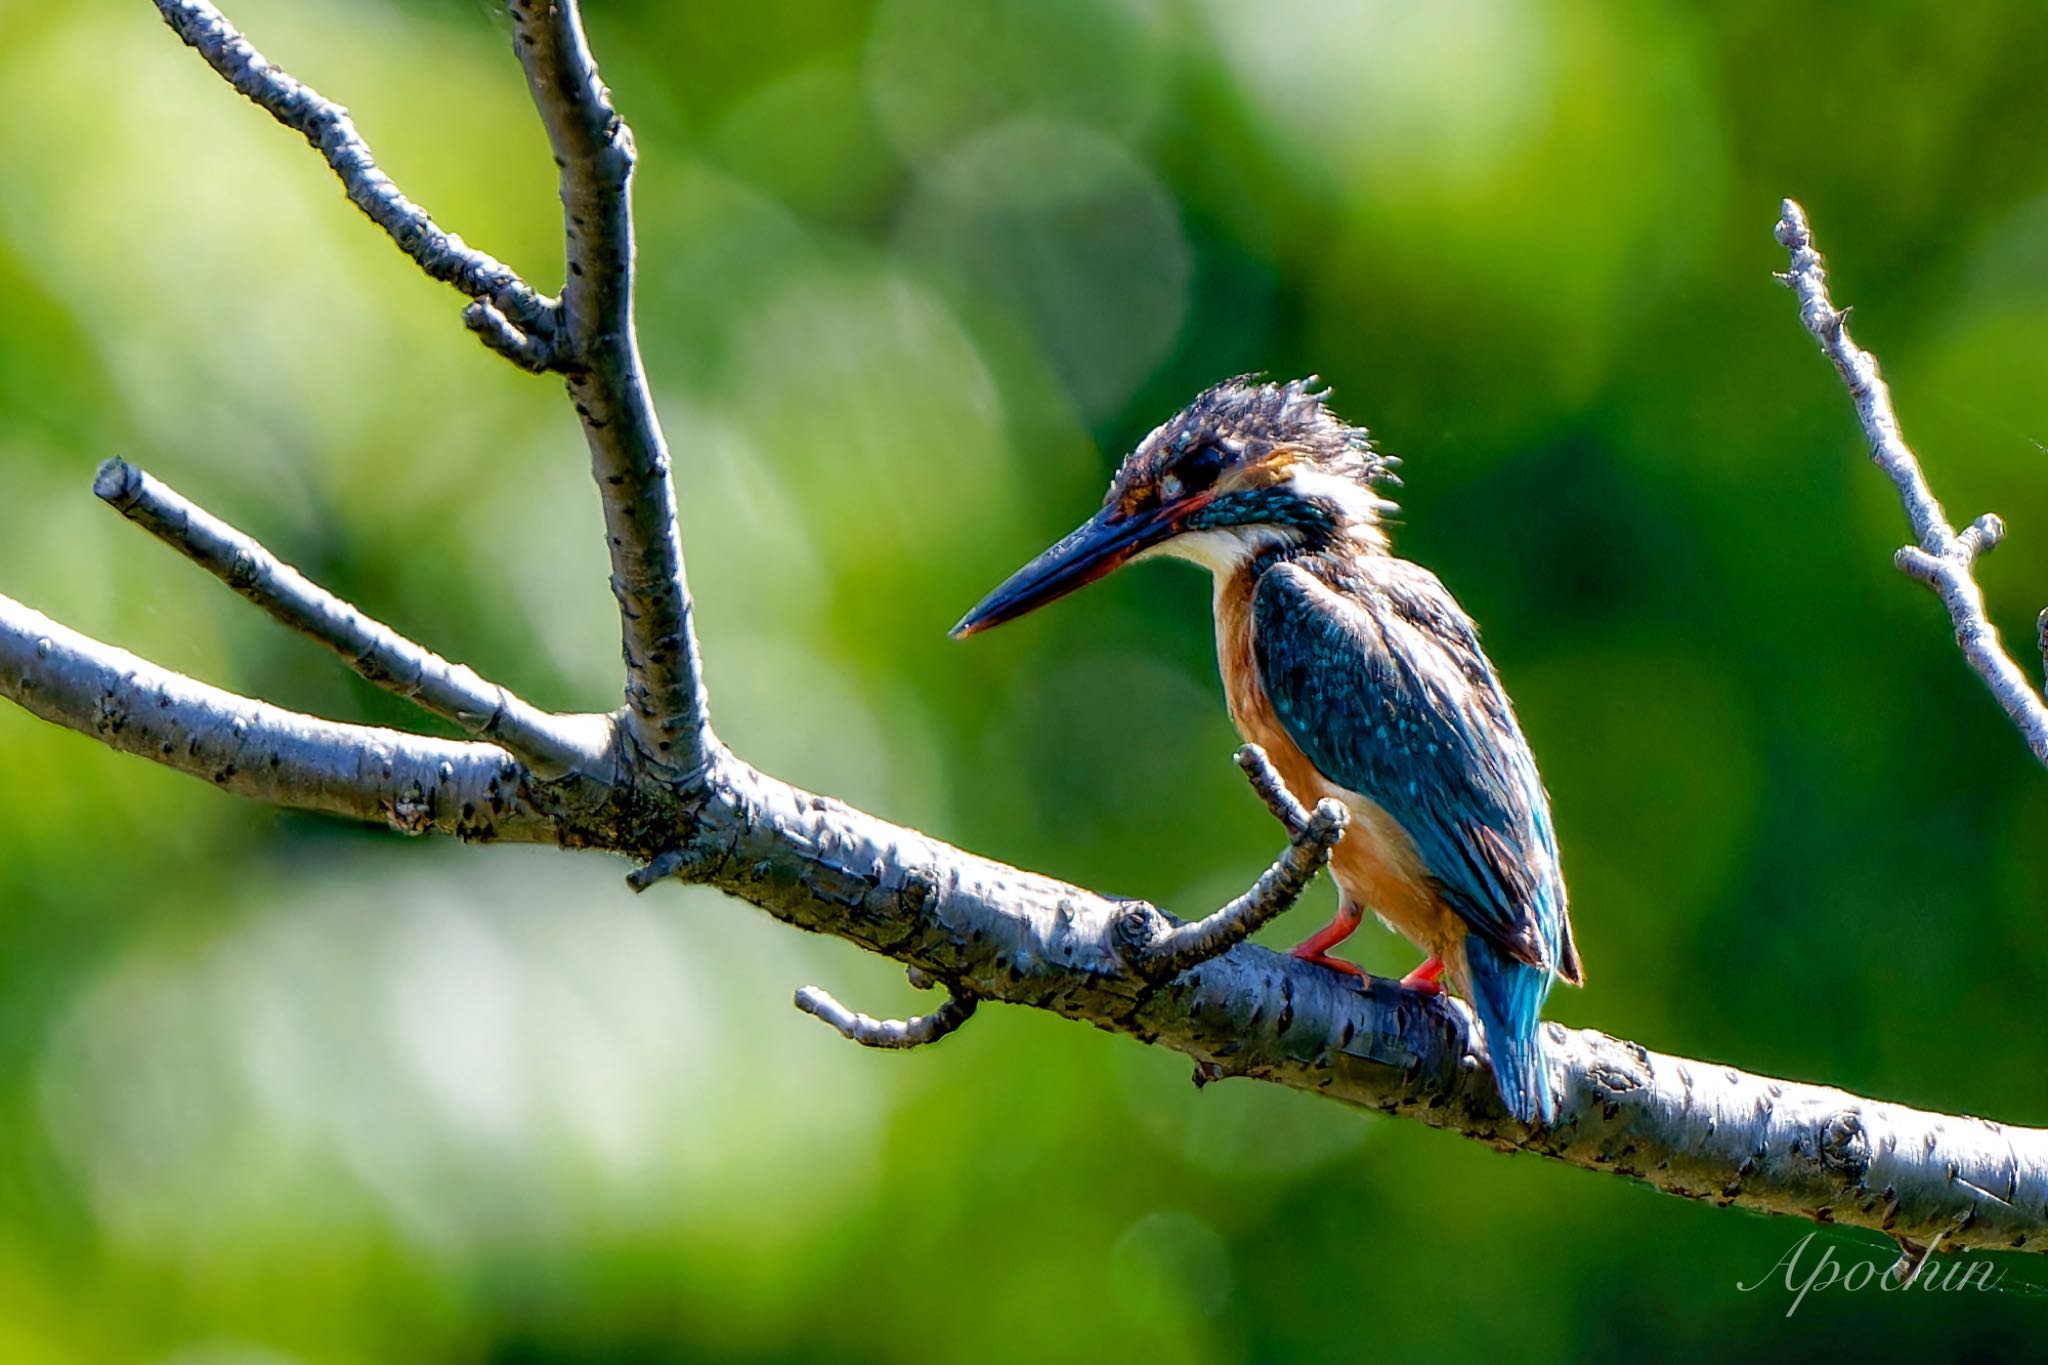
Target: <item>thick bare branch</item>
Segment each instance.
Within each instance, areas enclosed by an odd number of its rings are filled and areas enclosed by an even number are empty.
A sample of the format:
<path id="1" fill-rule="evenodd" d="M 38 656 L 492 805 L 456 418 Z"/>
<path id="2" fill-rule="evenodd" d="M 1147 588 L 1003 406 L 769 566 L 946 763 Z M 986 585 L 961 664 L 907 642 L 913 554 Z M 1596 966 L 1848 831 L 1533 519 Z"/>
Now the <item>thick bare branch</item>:
<path id="1" fill-rule="evenodd" d="M 475 299 L 483 299 L 539 347 L 555 326 L 556 306 L 531 288 L 507 266 L 437 226 L 423 209 L 409 200 L 380 169 L 345 108 L 326 99 L 269 62 L 206 0 L 155 0 L 164 21 L 238 92 L 306 139 L 328 161 L 351 200 L 430 276 Z"/>
<path id="2" fill-rule="evenodd" d="M 555 842 L 555 825 L 529 798 L 530 775 L 510 754 L 493 745 L 432 739 L 382 729 L 325 721 L 224 692 L 77 634 L 9 598 L 0 597 L 0 693 L 44 719 L 247 797 L 282 806 L 377 822 L 408 833 L 440 832 L 466 839 Z"/>
<path id="3" fill-rule="evenodd" d="M 714 749 L 683 561 L 668 453 L 643 370 L 634 321 L 634 239 L 631 215 L 632 135 L 615 110 L 589 50 L 575 0 L 511 0 L 515 45 L 558 162 L 568 245 L 557 360 L 582 421 L 604 509 L 614 591 L 622 615 L 628 729 L 643 758 L 661 775 L 680 778 L 698 770 Z"/>
<path id="4" fill-rule="evenodd" d="M 591 718 L 557 716 L 539 710 L 501 686 L 487 682 L 466 666 L 454 664 L 401 636 L 310 581 L 259 544 L 122 459 L 104 461 L 94 485 L 95 494 L 132 521 L 201 566 L 284 625 L 324 645 L 367 680 L 512 751 L 542 779 L 555 779 L 575 770 L 595 770 L 605 763 L 606 736 L 593 732 Z"/>
<path id="5" fill-rule="evenodd" d="M 1896 552 L 1896 567 L 1935 590 L 1949 613 L 1961 651 L 2025 739 L 2038 761 L 2048 765 L 2048 703 L 2004 650 L 1973 575 L 1975 558 L 1995 548 L 2005 531 L 1998 517 L 1986 513 L 1959 534 L 1954 530 L 1926 480 L 1917 457 L 1902 438 L 1889 393 L 1874 357 L 1854 343 L 1846 329 L 1847 310 L 1836 310 L 1829 297 L 1824 267 L 1800 205 L 1785 199 L 1775 237 L 1790 255 L 1790 270 L 1781 278 L 1798 295 L 1802 320 L 1847 386 L 1870 446 L 1872 460 L 1894 482 L 1917 542 Z M 2048 663 L 2048 636 L 2044 636 L 2044 663 Z"/>
<path id="6" fill-rule="evenodd" d="M 1950 1248 L 2048 1249 L 2048 1132 L 1926 1112 L 1659 1053 L 1596 1032 L 1551 1026 L 1546 1052 L 1559 1115 L 1547 1129 L 1523 1126 L 1506 1115 L 1485 1062 L 1483 1036 L 1462 1001 L 1414 993 L 1374 977 L 1361 993 L 1355 980 L 1246 942 L 1161 984 L 1131 962 L 1120 927 L 1133 904 L 989 861 L 726 762 L 713 775 L 720 796 L 699 829 L 706 880 L 802 928 L 833 934 L 905 962 L 982 999 L 1048 1009 L 1191 1055 L 1206 1076 L 1249 1076 L 1453 1130 L 1500 1148 L 1529 1151 L 1596 1171 L 1621 1174 L 1688 1199 L 1862 1227 Z"/>
<path id="7" fill-rule="evenodd" d="M 795 992 L 795 1007 L 828 1023 L 847 1038 L 868 1047 L 883 1049 L 905 1049 L 931 1044 L 959 1029 L 974 1014 L 976 1003 L 974 996 L 955 994 L 930 1013 L 904 1020 L 880 1019 L 848 1009 L 822 988 L 808 985 Z"/>

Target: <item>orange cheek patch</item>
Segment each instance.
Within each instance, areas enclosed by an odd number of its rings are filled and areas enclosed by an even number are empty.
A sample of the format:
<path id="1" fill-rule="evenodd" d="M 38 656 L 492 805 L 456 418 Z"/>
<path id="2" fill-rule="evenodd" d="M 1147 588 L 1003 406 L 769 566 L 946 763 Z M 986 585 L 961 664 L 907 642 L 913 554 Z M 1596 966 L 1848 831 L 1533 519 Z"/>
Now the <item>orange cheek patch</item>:
<path id="1" fill-rule="evenodd" d="M 1226 485 L 1233 490 L 1258 490 L 1286 482 L 1301 457 L 1289 447 L 1280 447 L 1254 463 L 1241 466 L 1227 473 L 1218 485 Z"/>

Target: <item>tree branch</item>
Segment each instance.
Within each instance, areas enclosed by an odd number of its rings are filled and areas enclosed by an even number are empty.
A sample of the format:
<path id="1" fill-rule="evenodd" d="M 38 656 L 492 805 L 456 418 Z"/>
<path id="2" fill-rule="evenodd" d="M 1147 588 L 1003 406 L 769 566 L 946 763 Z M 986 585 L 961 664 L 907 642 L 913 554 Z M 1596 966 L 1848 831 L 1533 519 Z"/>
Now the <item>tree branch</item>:
<path id="1" fill-rule="evenodd" d="M 367 680 L 512 751 L 545 780 L 580 769 L 593 769 L 604 761 L 605 743 L 591 734 L 586 719 L 549 715 L 462 665 L 455 665 L 405 638 L 303 577 L 259 544 L 118 457 L 103 462 L 94 485 L 95 494 L 139 526 L 201 566 L 284 625 L 324 645 Z"/>
<path id="2" fill-rule="evenodd" d="M 521 331 L 488 299 L 479 298 L 471 301 L 461 315 L 464 323 L 485 346 L 529 373 L 543 373 L 555 368 L 557 359 L 551 333 Z"/>
<path id="3" fill-rule="evenodd" d="M 614 592 L 621 611 L 626 672 L 627 728 L 640 757 L 665 778 L 685 777 L 702 767 L 716 744 L 711 732 L 681 548 L 668 453 L 643 370 L 634 321 L 634 240 L 630 206 L 635 144 L 597 73 L 574 0 L 511 0 L 516 49 L 560 168 L 568 253 L 558 363 L 582 421 L 604 510 Z"/>
<path id="4" fill-rule="evenodd" d="M 632 141 L 595 69 L 574 0 L 515 0 L 511 7 L 519 55 L 561 169 L 568 277 L 560 304 L 542 297 L 507 267 L 440 229 L 383 174 L 345 110 L 272 65 L 206 0 L 155 0 L 166 22 L 230 84 L 318 149 L 340 177 L 350 198 L 429 274 L 473 297 L 462 320 L 489 348 L 526 370 L 562 372 L 582 420 L 604 505 L 614 593 L 620 605 L 626 672 L 626 723 L 635 756 L 671 780 L 699 770 L 713 745 L 678 533 L 669 458 L 642 369 L 633 316 Z"/>
<path id="5" fill-rule="evenodd" d="M 1233 759 L 1243 771 L 1255 792 L 1291 836 L 1298 834 L 1308 823 L 1309 814 L 1287 788 L 1262 747 L 1254 743 L 1248 743 L 1238 748 Z"/>
<path id="6" fill-rule="evenodd" d="M 1845 327 L 1848 310 L 1835 310 L 1828 294 L 1823 259 L 1814 247 L 1803 209 L 1790 199 L 1784 201 L 1775 239 L 1790 252 L 1790 270 L 1779 278 L 1797 293 L 1802 321 L 1846 384 L 1870 446 L 1872 460 L 1893 481 L 1918 544 L 1901 548 L 1894 557 L 1898 569 L 1933 589 L 1949 612 L 1960 648 L 2041 763 L 2048 766 L 2048 703 L 2004 650 L 1973 575 L 1975 559 L 1995 548 L 2005 532 L 1997 516 L 1985 513 L 1961 533 L 1955 532 L 1926 480 L 1918 460 L 1902 438 L 1889 393 L 1874 357 L 1854 344 Z M 2048 613 L 2043 613 L 2043 664 L 2048 667 Z"/>
<path id="7" fill-rule="evenodd" d="M 70 632 L 0 597 L 0 693 L 43 718 L 258 800 L 471 838 L 516 839 L 614 851 L 639 861 L 635 889 L 672 876 L 717 887 L 805 930 L 834 934 L 947 984 L 955 1003 L 900 1025 L 864 1019 L 816 992 L 814 1010 L 863 1042 L 936 1036 L 981 999 L 1043 1009 L 1188 1054 L 1203 1077 L 1249 1076 L 1639 1181 L 1686 1198 L 1871 1228 L 1898 1238 L 1908 1260 L 1930 1246 L 2048 1248 L 2048 1130 L 2005 1128 L 1671 1057 L 1597 1033 L 1551 1027 L 1545 1054 L 1558 1118 L 1541 1130 L 1510 1119 L 1487 1072 L 1483 1038 L 1463 1003 L 1335 974 L 1240 940 L 1303 886 L 1338 835 L 1339 810 L 1303 811 L 1254 749 L 1239 755 L 1255 788 L 1290 832 L 1289 848 L 1244 898 L 1189 926 L 1154 908 L 1009 867 L 769 778 L 723 751 L 707 727 L 664 449 L 631 331 L 630 137 L 609 107 L 569 0 L 512 0 L 518 50 L 561 163 L 571 274 L 548 363 L 565 373 L 583 419 L 606 508 L 630 660 L 625 720 L 525 716 L 513 725 L 540 747 L 556 722 L 611 738 L 606 760 L 550 781 L 491 744 L 447 742 L 322 721 L 221 692 Z M 417 670 L 421 689 L 463 716 L 501 694 L 322 594 L 237 534 L 121 466 L 109 467 L 114 498 L 270 610 L 343 652 Z M 1847 342 L 1794 205 L 1783 231 L 1805 317 L 1856 393 L 1880 463 L 1893 471 L 1942 584 L 1996 539 L 1993 521 L 1951 535 L 1901 443 L 1870 359 Z M 208 6 L 157 0 L 175 28 L 257 101 L 293 125 L 313 96 L 254 56 Z M 517 292 L 487 295 L 507 328 L 479 307 L 470 324 L 516 353 Z M 347 126 L 324 114 L 316 144 L 360 148 Z M 328 151 L 345 179 L 368 160 Z"/>
<path id="8" fill-rule="evenodd" d="M 972 995 L 952 994 L 940 1007 L 930 1013 L 905 1020 L 884 1020 L 850 1010 L 821 988 L 809 985 L 795 992 L 795 1007 L 828 1023 L 847 1038 L 870 1048 L 905 1049 L 931 1044 L 960 1028 L 973 1015 L 977 1003 Z"/>
<path id="9" fill-rule="evenodd" d="M 1339 802 L 1324 799 L 1293 834 L 1286 849 L 1248 891 L 1199 921 L 1161 928 L 1149 907 L 1135 907 L 1119 921 L 1119 933 L 1142 972 L 1158 981 L 1173 977 L 1227 950 L 1291 908 L 1328 859 L 1346 824 L 1347 814 Z"/>
<path id="10" fill-rule="evenodd" d="M 1621 1174 L 1688 1199 L 1855 1226 L 1953 1247 L 2048 1249 L 2048 1132 L 1932 1113 L 1657 1053 L 1601 1033 L 1550 1026 L 1546 1050 L 1558 1119 L 1544 1130 L 1517 1123 L 1504 1112 L 1485 1060 L 1483 1036 L 1463 1003 L 1370 977 L 1362 993 L 1353 980 L 1246 942 L 1161 983 L 1130 952 L 1123 926 L 1134 904 L 1006 866 L 775 781 L 727 758 L 712 773 L 718 800 L 703 813 L 701 878 L 803 929 L 832 934 L 896 959 L 985 1000 L 1046 1009 L 1190 1055 L 1207 1076 L 1249 1076 L 1449 1129 L 1505 1150 L 1526 1150 L 1592 1170 Z"/>
<path id="11" fill-rule="evenodd" d="M 511 755 L 493 745 L 431 739 L 383 729 L 325 721 L 221 691 L 71 631 L 11 599 L 0 595 L 0 693 L 41 718 L 244 796 L 276 805 L 382 823 L 406 833 L 439 832 L 467 840 L 555 842 L 555 824 L 532 800 L 530 775 Z"/>
<path id="12" fill-rule="evenodd" d="M 533 346 L 544 346 L 556 323 L 556 305 L 537 293 L 507 266 L 441 229 L 383 173 L 345 110 L 271 64 L 206 0 L 155 0 L 164 21 L 240 94 L 304 137 L 324 157 L 342 183 L 349 199 L 387 234 L 429 276 L 452 286 L 470 298 L 487 300 L 500 318 L 520 328 Z"/>

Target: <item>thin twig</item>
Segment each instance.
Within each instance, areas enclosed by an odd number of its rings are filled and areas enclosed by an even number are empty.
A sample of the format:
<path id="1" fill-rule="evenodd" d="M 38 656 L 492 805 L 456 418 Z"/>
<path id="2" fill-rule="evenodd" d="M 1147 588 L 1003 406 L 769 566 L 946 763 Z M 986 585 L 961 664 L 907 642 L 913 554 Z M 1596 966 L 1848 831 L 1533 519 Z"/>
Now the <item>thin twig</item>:
<path id="1" fill-rule="evenodd" d="M 1254 791 L 1291 836 L 1299 833 L 1308 822 L 1309 814 L 1284 783 L 1262 746 L 1248 742 L 1235 752 L 1234 760 L 1244 772 Z"/>
<path id="2" fill-rule="evenodd" d="M 1790 254 L 1790 269 L 1781 279 L 1798 294 L 1802 321 L 1845 382 L 1870 445 L 1871 457 L 1895 484 L 1917 543 L 1898 550 L 1894 561 L 1901 571 L 1933 588 L 1948 610 L 1960 649 L 2041 762 L 2048 765 L 2048 703 L 2004 650 L 1973 575 L 1974 560 L 1998 546 L 2005 529 L 1997 517 L 1986 513 L 1958 535 L 1928 484 L 1916 456 L 1902 438 L 1889 393 L 1874 357 L 1854 344 L 1846 329 L 1847 310 L 1835 310 L 1828 294 L 1824 267 L 1800 205 L 1785 199 L 1775 238 Z M 2048 642 L 2044 642 L 2044 662 L 2048 662 Z"/>
<path id="3" fill-rule="evenodd" d="M 556 356 L 551 332 L 526 332 L 517 327 L 488 299 L 473 299 L 462 312 L 463 322 L 487 347 L 520 368 L 533 373 L 541 373 L 555 368 Z"/>
<path id="4" fill-rule="evenodd" d="M 1347 812 L 1336 800 L 1323 799 L 1291 838 L 1288 846 L 1247 891 L 1203 919 L 1151 934 L 1134 954 L 1141 971 L 1155 979 L 1173 976 L 1225 952 L 1292 907 L 1328 859 L 1346 824 Z M 1274 790 L 1293 800 L 1276 778 Z"/>
<path id="5" fill-rule="evenodd" d="M 2037 643 L 2040 654 L 2043 661 L 2044 677 L 2048 677 L 2048 608 L 2044 608 L 2037 618 Z"/>
<path id="6" fill-rule="evenodd" d="M 1936 1231 L 1931 1240 L 1924 1244 L 1910 1237 L 1895 1235 L 1893 1240 L 1899 1245 L 1901 1254 L 1887 1272 L 1887 1279 L 1899 1289 L 1911 1289 L 1939 1250 L 1951 1229 L 1945 1228 Z"/>
<path id="7" fill-rule="evenodd" d="M 975 1013 L 976 1001 L 972 995 L 953 994 L 933 1012 L 903 1020 L 882 1019 L 849 1010 L 821 987 L 807 986 L 797 990 L 793 1001 L 797 1008 L 827 1022 L 847 1038 L 870 1048 L 904 1049 L 931 1044 L 960 1028 Z"/>
<path id="8" fill-rule="evenodd" d="M 625 882 L 638 895 L 661 881 L 688 872 L 695 860 L 694 850 L 671 847 L 626 875 Z"/>
<path id="9" fill-rule="evenodd" d="M 430 276 L 474 299 L 487 299 L 502 318 L 540 344 L 555 325 L 556 305 L 531 288 L 507 266 L 437 226 L 426 211 L 408 199 L 382 171 L 345 110 L 270 63 L 206 0 L 155 0 L 164 21 L 240 94 L 304 137 L 328 161 L 351 200 Z"/>
<path id="10" fill-rule="evenodd" d="M 95 494 L 143 529 L 192 560 L 281 623 L 325 646 L 363 678 L 514 752 L 540 776 L 549 780 L 596 764 L 604 749 L 580 720 L 545 713 L 505 689 L 403 637 L 301 575 L 253 539 L 210 514 L 139 469 L 116 457 L 103 462 L 94 485 Z"/>
<path id="11" fill-rule="evenodd" d="M 559 165 L 568 255 L 557 360 L 582 421 L 605 514 L 613 590 L 620 608 L 626 669 L 626 724 L 642 758 L 664 777 L 678 780 L 700 770 L 714 751 L 680 540 L 668 453 L 643 370 L 634 321 L 634 239 L 631 215 L 632 135 L 613 107 L 588 47 L 575 0 L 511 0 L 516 49 Z"/>

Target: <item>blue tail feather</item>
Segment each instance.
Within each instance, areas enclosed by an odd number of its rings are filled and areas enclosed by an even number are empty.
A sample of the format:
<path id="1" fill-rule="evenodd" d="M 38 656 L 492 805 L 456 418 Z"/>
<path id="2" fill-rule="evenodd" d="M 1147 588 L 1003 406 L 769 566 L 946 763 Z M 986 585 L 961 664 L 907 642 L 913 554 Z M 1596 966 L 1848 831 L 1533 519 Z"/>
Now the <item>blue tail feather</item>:
<path id="1" fill-rule="evenodd" d="M 1468 935 L 1465 943 L 1474 1007 L 1484 1031 L 1499 1090 L 1506 1106 L 1518 1121 L 1550 1123 L 1555 1119 L 1555 1100 L 1551 1089 L 1541 1041 L 1541 1012 L 1552 983 L 1553 971 L 1514 960 L 1477 933 Z"/>

